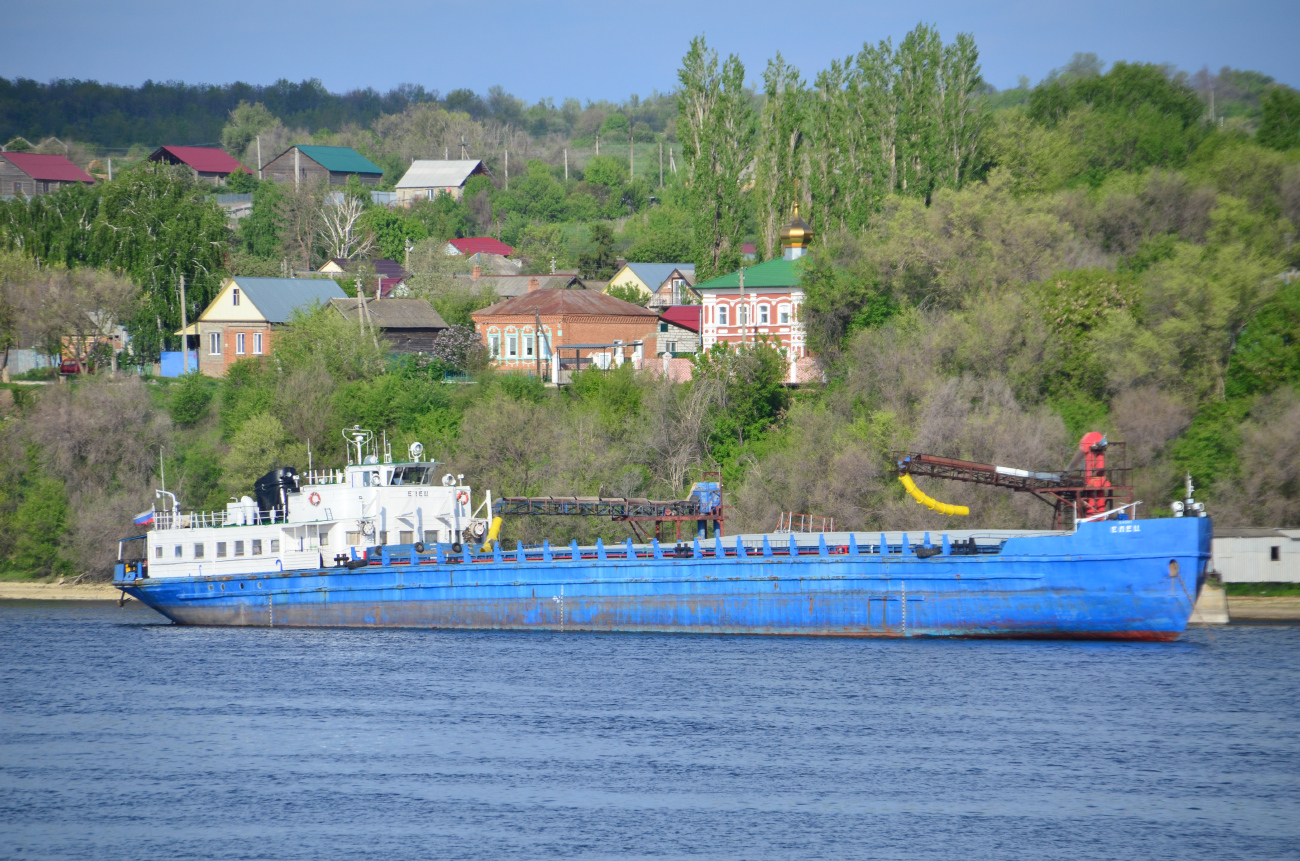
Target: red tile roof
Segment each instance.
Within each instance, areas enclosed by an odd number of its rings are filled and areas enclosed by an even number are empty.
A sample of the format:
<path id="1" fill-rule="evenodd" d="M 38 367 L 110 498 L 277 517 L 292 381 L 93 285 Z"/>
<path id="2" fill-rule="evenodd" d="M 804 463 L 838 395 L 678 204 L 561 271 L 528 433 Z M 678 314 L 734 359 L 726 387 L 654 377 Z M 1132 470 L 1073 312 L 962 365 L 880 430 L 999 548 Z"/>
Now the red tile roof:
<path id="1" fill-rule="evenodd" d="M 656 313 L 645 308 L 595 291 L 576 289 L 539 289 L 517 296 L 471 314 L 474 319 L 497 317 L 542 315 L 547 316 L 596 316 L 657 317 Z"/>
<path id="2" fill-rule="evenodd" d="M 170 146 L 162 146 L 149 157 L 151 161 L 167 160 L 173 163 L 180 162 L 198 171 L 227 174 L 240 171 L 251 174 L 251 171 L 225 152 L 217 148 L 186 146 Z"/>
<path id="3" fill-rule="evenodd" d="M 514 248 L 492 237 L 469 237 L 450 240 L 450 244 L 463 254 L 468 255 L 483 252 L 510 257 L 514 252 Z"/>
<path id="4" fill-rule="evenodd" d="M 7 152 L 0 155 L 33 178 L 37 180 L 70 182 L 79 181 L 86 183 L 94 183 L 95 179 L 61 155 L 29 153 L 11 153 Z"/>
<path id="5" fill-rule="evenodd" d="M 702 310 L 702 305 L 678 305 L 666 307 L 660 315 L 661 319 L 678 326 L 697 333 L 701 330 Z"/>

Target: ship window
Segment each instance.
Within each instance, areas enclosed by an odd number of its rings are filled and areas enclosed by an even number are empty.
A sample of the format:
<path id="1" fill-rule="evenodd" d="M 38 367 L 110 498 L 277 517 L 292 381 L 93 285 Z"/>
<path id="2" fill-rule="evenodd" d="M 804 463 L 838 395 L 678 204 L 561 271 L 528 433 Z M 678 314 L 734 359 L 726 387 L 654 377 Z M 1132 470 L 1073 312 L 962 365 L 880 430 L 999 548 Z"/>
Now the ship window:
<path id="1" fill-rule="evenodd" d="M 199 559 L 204 558 L 205 545 L 202 543 L 194 543 L 194 558 Z"/>
<path id="2" fill-rule="evenodd" d="M 262 555 L 262 539 L 253 539 L 251 542 L 251 555 Z"/>
<path id="3" fill-rule="evenodd" d="M 216 542 L 216 556 L 219 558 L 223 558 L 227 556 L 227 542 Z"/>
<path id="4" fill-rule="evenodd" d="M 1280 546 L 1270 546 L 1270 561 L 1276 562 L 1280 561 Z"/>
<path id="5" fill-rule="evenodd" d="M 174 557 L 180 559 L 178 558 L 183 558 L 183 549 L 182 545 L 174 545 Z"/>
<path id="6" fill-rule="evenodd" d="M 438 539 L 439 534 L 437 530 L 426 530 L 424 533 L 424 542 L 427 544 L 434 544 L 438 543 L 439 537 Z"/>
<path id="7" fill-rule="evenodd" d="M 327 529 L 319 532 L 319 546 L 323 547 L 327 547 L 329 543 L 329 530 Z"/>
<path id="8" fill-rule="evenodd" d="M 280 551 L 280 539 L 272 539 L 270 542 L 270 552 L 273 554 L 278 554 Z"/>
<path id="9" fill-rule="evenodd" d="M 380 531 L 378 534 L 378 544 L 383 545 L 388 544 L 388 531 Z"/>
<path id="10" fill-rule="evenodd" d="M 361 532 L 347 532 L 345 536 L 346 543 L 349 545 L 359 545 L 362 543 Z"/>
<path id="11" fill-rule="evenodd" d="M 234 542 L 234 556 L 238 557 L 244 555 L 244 541 L 240 540 Z"/>
<path id="12" fill-rule="evenodd" d="M 158 546 L 155 550 L 155 558 L 161 559 L 163 556 L 163 550 L 162 546 Z"/>
<path id="13" fill-rule="evenodd" d="M 401 467 L 394 469 L 390 483 L 395 486 L 404 485 L 426 485 L 431 483 L 430 468 L 419 466 Z"/>
<path id="14" fill-rule="evenodd" d="M 414 531 L 401 531 L 399 534 L 399 544 L 410 544 L 414 543 Z"/>

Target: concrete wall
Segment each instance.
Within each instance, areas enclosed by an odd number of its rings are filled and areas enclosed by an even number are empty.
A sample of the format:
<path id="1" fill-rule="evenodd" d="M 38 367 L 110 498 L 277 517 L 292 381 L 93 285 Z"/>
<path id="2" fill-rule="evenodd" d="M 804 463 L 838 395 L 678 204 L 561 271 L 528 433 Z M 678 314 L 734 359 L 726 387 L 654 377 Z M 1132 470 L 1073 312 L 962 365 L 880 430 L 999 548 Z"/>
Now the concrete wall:
<path id="1" fill-rule="evenodd" d="M 1276 537 L 1224 537 L 1212 539 L 1212 568 L 1224 583 L 1279 582 L 1300 583 L 1300 530 L 1278 530 Z M 1277 548 L 1275 561 L 1273 548 Z"/>

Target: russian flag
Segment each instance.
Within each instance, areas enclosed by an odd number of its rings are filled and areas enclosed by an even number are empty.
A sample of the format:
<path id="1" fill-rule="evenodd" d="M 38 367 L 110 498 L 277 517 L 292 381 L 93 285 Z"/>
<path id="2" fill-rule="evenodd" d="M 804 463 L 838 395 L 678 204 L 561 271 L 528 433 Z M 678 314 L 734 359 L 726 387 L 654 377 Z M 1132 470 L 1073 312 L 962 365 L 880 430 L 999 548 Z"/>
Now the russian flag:
<path id="1" fill-rule="evenodd" d="M 151 509 L 138 515 L 134 518 L 134 525 L 152 525 L 154 518 L 154 510 Z"/>

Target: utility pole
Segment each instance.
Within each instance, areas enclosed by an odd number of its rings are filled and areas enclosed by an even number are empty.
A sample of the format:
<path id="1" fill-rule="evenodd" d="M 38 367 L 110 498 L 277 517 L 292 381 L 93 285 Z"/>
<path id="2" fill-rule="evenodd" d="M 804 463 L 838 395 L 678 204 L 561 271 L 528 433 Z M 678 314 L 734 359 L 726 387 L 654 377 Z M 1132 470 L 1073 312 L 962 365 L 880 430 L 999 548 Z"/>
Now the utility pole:
<path id="1" fill-rule="evenodd" d="M 674 176 L 678 173 L 677 172 L 673 151 L 675 150 L 671 145 L 670 148 L 669 156 L 670 162 L 670 168 Z"/>
<path id="2" fill-rule="evenodd" d="M 564 174 L 565 182 L 567 183 L 569 179 L 569 175 L 567 153 L 567 148 L 565 148 L 563 152 L 564 152 Z"/>
<path id="3" fill-rule="evenodd" d="M 300 150 L 295 146 L 294 151 L 295 183 L 295 187 L 299 186 L 300 178 Z"/>
<path id="4" fill-rule="evenodd" d="M 108 176 L 108 180 L 111 182 L 113 179 L 113 168 L 112 159 L 110 156 L 107 160 Z"/>
<path id="5" fill-rule="evenodd" d="M 263 167 L 262 154 L 260 144 L 260 134 L 257 137 L 257 158 L 259 167 L 258 170 L 258 178 L 260 182 L 263 178 Z"/>
<path id="6" fill-rule="evenodd" d="M 662 140 L 659 143 L 659 187 L 662 188 L 664 184 L 663 179 L 663 155 Z"/>
<path id="7" fill-rule="evenodd" d="M 504 152 L 504 165 L 505 187 L 505 191 L 509 191 L 509 177 L 508 154 L 508 148 Z"/>
<path id="8" fill-rule="evenodd" d="M 364 286 L 361 274 L 359 272 L 355 277 L 355 283 L 358 305 L 357 304 L 359 327 L 359 336 L 364 340 L 365 328 L 364 295 Z"/>
<path id="9" fill-rule="evenodd" d="M 630 130 L 629 135 L 629 149 L 630 171 L 630 178 L 635 179 L 634 142 L 634 135 Z"/>
<path id="10" fill-rule="evenodd" d="M 182 355 L 183 373 L 188 374 L 189 370 L 188 363 L 188 342 L 186 305 L 185 282 L 185 278 L 183 274 L 179 278 L 180 301 L 180 305 L 182 328 Z"/>
<path id="11" fill-rule="evenodd" d="M 598 157 L 600 154 L 600 138 L 598 133 L 595 138 L 595 153 Z"/>
<path id="12" fill-rule="evenodd" d="M 542 330 L 539 312 L 535 312 L 535 329 L 534 342 L 535 364 L 536 374 L 539 381 L 541 380 L 541 364 L 540 349 L 542 342 Z"/>
<path id="13" fill-rule="evenodd" d="M 449 147 L 445 146 L 444 149 L 444 160 L 449 160 Z"/>

